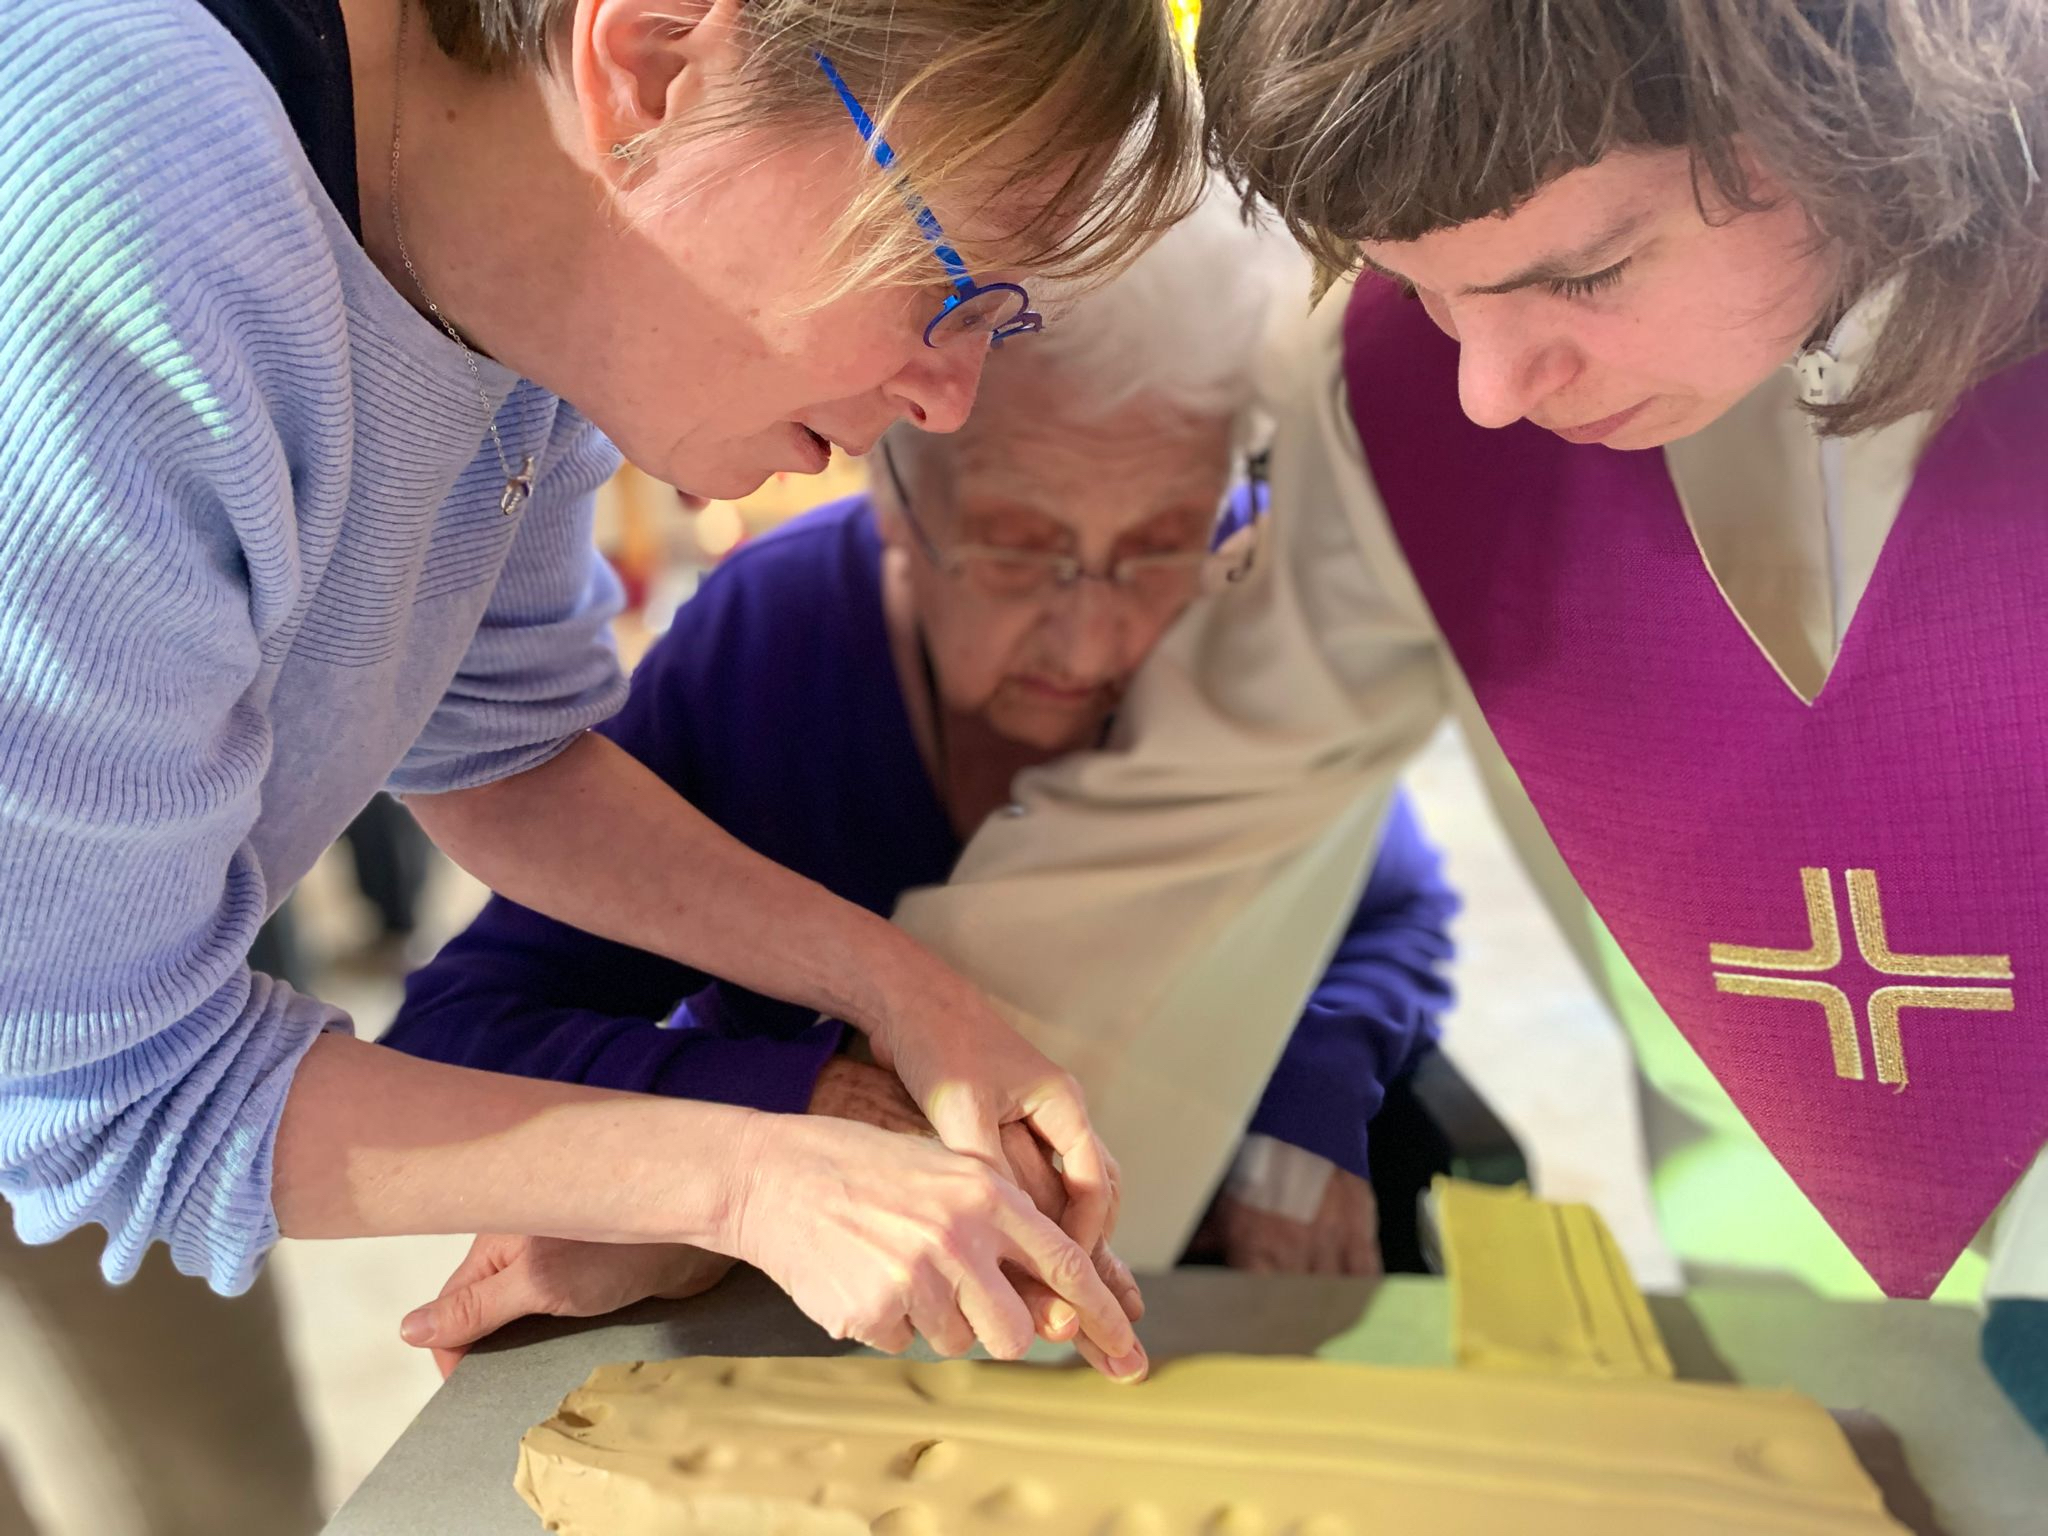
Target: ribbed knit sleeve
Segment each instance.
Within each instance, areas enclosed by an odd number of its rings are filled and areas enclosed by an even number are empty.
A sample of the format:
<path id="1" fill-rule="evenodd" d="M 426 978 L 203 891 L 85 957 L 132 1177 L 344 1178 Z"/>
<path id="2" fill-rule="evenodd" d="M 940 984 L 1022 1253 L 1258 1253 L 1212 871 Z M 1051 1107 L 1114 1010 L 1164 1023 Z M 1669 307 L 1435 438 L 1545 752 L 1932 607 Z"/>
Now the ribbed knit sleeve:
<path id="1" fill-rule="evenodd" d="M 396 794 L 427 794 L 474 787 L 533 768 L 561 751 L 576 735 L 615 714 L 628 693 L 608 627 L 623 605 L 622 585 L 593 542 L 594 493 L 619 465 L 617 450 L 586 420 L 566 404 L 558 405 L 536 487 L 478 630 L 450 687 L 422 733 L 386 786 Z"/>
<path id="2" fill-rule="evenodd" d="M 243 959 L 271 901 L 248 837 L 260 811 L 272 729 L 251 688 L 300 594 L 293 486 L 298 476 L 346 476 L 349 430 L 341 303 L 322 226 L 283 150 L 290 134 L 240 58 L 196 8 L 118 0 L 0 1 L 0 897 L 0 1183 L 23 1238 L 39 1243 L 91 1222 L 107 1228 L 106 1273 L 126 1279 L 151 1241 L 166 1241 L 178 1266 L 230 1294 L 246 1288 L 277 1229 L 270 1202 L 272 1143 L 294 1069 L 315 1036 L 341 1016 L 247 969 Z"/>

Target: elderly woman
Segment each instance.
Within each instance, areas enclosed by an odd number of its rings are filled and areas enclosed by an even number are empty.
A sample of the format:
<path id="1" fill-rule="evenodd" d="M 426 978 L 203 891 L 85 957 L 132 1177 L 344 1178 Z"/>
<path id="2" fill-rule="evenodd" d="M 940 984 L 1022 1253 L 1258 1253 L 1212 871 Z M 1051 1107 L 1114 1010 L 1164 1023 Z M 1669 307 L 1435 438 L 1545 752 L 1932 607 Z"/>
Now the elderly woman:
<path id="1" fill-rule="evenodd" d="M 909 889 L 945 882 L 967 838 L 1008 807 L 1017 775 L 1102 740 L 1128 681 L 1185 608 L 1258 556 L 1255 524 L 1211 553 L 1218 536 L 1257 517 L 1247 493 L 1225 503 L 1245 433 L 1254 364 L 1271 321 L 1306 306 L 1306 265 L 1284 236 L 1247 228 L 1223 199 L 1169 233 L 1121 279 L 1075 304 L 1045 336 L 992 362 L 974 415 L 951 439 L 898 430 L 882 440 L 875 495 L 819 508 L 736 554 L 708 579 L 640 668 L 611 738 L 742 841 L 878 914 Z M 923 1118 L 892 1077 L 847 1055 L 844 1027 L 698 969 L 587 934 L 501 898 L 408 985 L 406 1004 L 385 1044 L 462 1065 L 924 1130 Z M 1449 993 L 1440 973 L 1453 897 L 1406 807 L 1394 814 L 1369 882 L 1250 1122 L 1253 1141 L 1215 1215 L 1227 1258 L 1250 1267 L 1361 1273 L 1375 1267 L 1375 1217 L 1366 1172 L 1366 1128 L 1387 1082 L 1428 1048 Z M 436 1334 L 450 1344 L 542 1299 L 522 1290 L 503 1310 L 462 1301 L 469 1326 Z M 1197 1057 L 1218 1043 L 1190 1037 L 1178 1047 Z"/>
<path id="2" fill-rule="evenodd" d="M 606 632 L 617 589 L 589 546 L 590 495 L 625 453 L 692 492 L 740 495 L 777 470 L 812 471 L 903 419 L 943 432 L 965 417 L 992 339 L 1034 327 L 1023 279 L 1118 263 L 1185 196 L 1186 71 L 1158 0 L 1059 0 L 1020 8 L 944 0 L 117 0 L 0 4 L 0 873 L 0 1186 L 28 1243 L 101 1226 L 107 1275 L 126 1280 L 153 1244 L 224 1293 L 247 1289 L 276 1238 L 488 1230 L 570 1241 L 692 1243 L 756 1262 L 834 1332 L 900 1348 L 916 1329 L 1019 1353 L 1034 1330 L 1014 1277 L 1039 1277 L 1078 1309 L 1120 1376 L 1144 1369 L 1126 1314 L 1089 1260 L 1113 1214 L 1112 1170 L 1070 1080 L 1004 1026 L 976 990 L 874 915 L 747 849 L 591 727 L 624 696 Z M 380 786 L 404 795 L 440 846 L 498 889 L 614 938 L 844 1018 L 873 1040 L 953 1150 L 852 1125 L 453 1071 L 353 1040 L 343 1014 L 249 969 L 245 956 L 265 915 Z M 1071 1201 L 1063 1233 L 1008 1179 L 1012 1148 L 1054 1147 Z"/>

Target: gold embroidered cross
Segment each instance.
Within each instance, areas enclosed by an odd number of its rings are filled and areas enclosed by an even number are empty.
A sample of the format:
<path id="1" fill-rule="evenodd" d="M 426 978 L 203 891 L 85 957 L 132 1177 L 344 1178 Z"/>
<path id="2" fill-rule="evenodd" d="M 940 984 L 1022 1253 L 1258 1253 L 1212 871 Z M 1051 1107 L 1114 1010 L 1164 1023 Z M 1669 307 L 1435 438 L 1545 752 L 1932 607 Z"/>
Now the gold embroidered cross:
<path id="1" fill-rule="evenodd" d="M 1841 987 L 1809 976 L 1836 970 L 1844 953 L 1830 870 L 1801 869 L 1811 940 L 1805 950 L 1770 949 L 1714 943 L 1709 948 L 1717 990 L 1735 995 L 1816 1002 L 1825 1015 L 1837 1077 L 1860 1080 L 1866 1075 L 1853 1007 Z M 1913 978 L 1918 982 L 2012 981 L 2010 955 L 1914 955 L 1893 950 L 1886 931 L 1875 871 L 1853 869 L 1846 872 L 1852 927 L 1864 963 L 1881 975 Z M 1867 1004 L 1869 1030 L 1879 1081 L 1903 1090 L 1908 1082 L 1899 1017 L 1906 1008 L 1994 1012 L 2012 1012 L 2015 998 L 2012 988 L 1919 984 L 1882 986 L 1872 993 Z M 1719 967 L 1795 974 L 1770 976 L 1729 974 Z"/>

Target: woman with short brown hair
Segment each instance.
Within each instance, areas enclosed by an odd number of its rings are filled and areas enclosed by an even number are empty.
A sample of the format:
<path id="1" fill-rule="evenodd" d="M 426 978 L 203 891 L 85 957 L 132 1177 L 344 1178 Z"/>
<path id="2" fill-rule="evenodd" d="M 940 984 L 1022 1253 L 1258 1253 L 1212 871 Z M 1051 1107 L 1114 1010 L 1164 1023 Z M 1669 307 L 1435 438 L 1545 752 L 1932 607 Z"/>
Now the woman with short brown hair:
<path id="1" fill-rule="evenodd" d="M 1208 0 L 1198 46 L 1213 156 L 1345 273 L 1313 321 L 1273 454 L 1276 561 L 1177 636 L 1132 692 L 1128 749 L 1040 781 L 1025 827 L 992 827 L 912 922 L 1025 1016 L 1072 1030 L 1168 996 L 1180 1007 L 1298 985 L 1315 961 L 1273 896 L 1355 857 L 1375 800 L 1449 707 L 1507 751 L 1506 797 L 1566 892 L 1549 840 L 1686 1043 L 1715 1073 L 1685 1103 L 1769 1144 L 1739 1197 L 1708 1176 L 1697 1144 L 1672 1166 L 1700 1191 L 1672 1235 L 1699 1266 L 1813 1264 L 1830 1288 L 1926 1296 L 1944 1277 L 2048 1129 L 2048 1050 L 2037 980 L 2048 972 L 2048 374 L 2042 310 L 2048 272 L 2048 9 L 2034 0 Z M 1138 936 L 1112 967 L 1047 963 L 1102 931 Z M 1597 975 L 1627 975 L 1588 935 Z"/>

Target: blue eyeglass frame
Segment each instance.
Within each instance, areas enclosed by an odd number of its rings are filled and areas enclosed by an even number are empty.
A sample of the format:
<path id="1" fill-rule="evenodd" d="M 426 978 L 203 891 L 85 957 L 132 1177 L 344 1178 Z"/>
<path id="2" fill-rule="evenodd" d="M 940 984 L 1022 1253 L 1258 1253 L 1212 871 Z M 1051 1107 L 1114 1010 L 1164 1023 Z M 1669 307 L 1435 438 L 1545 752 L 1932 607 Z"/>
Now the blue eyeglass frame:
<path id="1" fill-rule="evenodd" d="M 985 294 L 1014 294 L 1021 307 L 1015 316 L 990 332 L 990 347 L 999 347 L 1009 338 L 1043 330 L 1044 316 L 1032 309 L 1028 293 L 1020 284 L 1005 282 L 982 284 L 975 280 L 957 251 L 949 244 L 938 220 L 916 191 L 899 178 L 899 187 L 906 205 L 953 288 L 922 334 L 926 347 L 937 348 L 933 333 L 962 305 Z M 820 50 L 813 56 L 865 142 L 876 165 L 884 171 L 893 170 L 897 156 L 893 148 L 881 134 L 871 116 L 853 94 L 829 57 Z"/>

